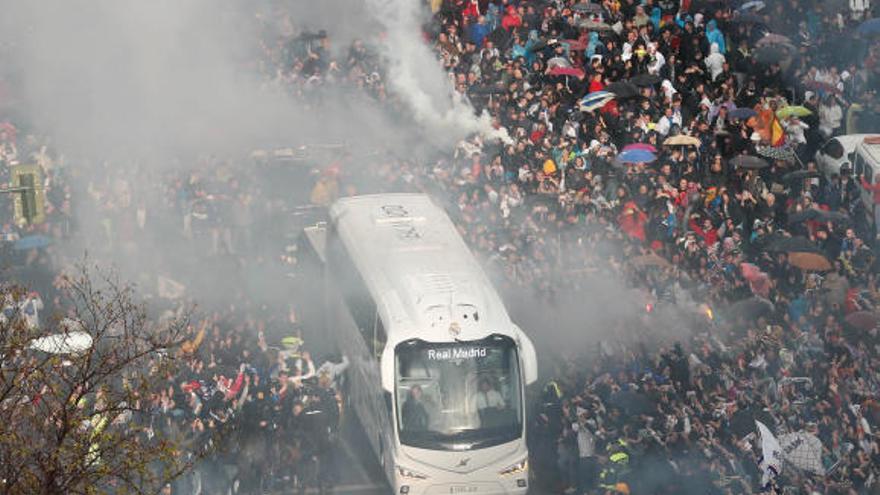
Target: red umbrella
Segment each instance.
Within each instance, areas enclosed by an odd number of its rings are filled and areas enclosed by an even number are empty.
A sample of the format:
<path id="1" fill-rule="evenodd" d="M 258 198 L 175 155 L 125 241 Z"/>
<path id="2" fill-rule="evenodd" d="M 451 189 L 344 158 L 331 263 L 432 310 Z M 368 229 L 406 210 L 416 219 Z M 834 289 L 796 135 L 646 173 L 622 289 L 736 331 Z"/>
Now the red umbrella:
<path id="1" fill-rule="evenodd" d="M 587 47 L 587 41 L 584 39 L 569 39 L 567 40 L 563 40 L 563 43 L 569 44 L 569 50 L 575 51 L 579 52 L 585 50 Z"/>
<path id="2" fill-rule="evenodd" d="M 576 77 L 579 79 L 584 79 L 585 73 L 582 69 L 571 67 L 563 67 L 557 66 L 550 69 L 547 73 L 553 76 L 571 76 Z"/>
<path id="3" fill-rule="evenodd" d="M 622 151 L 635 150 L 642 150 L 646 151 L 657 154 L 657 149 L 653 145 L 646 143 L 634 143 L 624 146 Z"/>
<path id="4" fill-rule="evenodd" d="M 857 329 L 867 331 L 876 327 L 878 323 L 878 314 L 871 311 L 859 311 L 848 314 L 845 318 L 845 322 Z"/>

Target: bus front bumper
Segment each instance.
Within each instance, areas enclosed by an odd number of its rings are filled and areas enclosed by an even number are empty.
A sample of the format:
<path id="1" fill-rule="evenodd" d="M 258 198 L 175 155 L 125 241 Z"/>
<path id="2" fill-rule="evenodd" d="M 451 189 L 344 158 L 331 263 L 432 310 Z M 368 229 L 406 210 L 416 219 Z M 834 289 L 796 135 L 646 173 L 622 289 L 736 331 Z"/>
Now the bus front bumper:
<path id="1" fill-rule="evenodd" d="M 448 482 L 444 483 L 426 482 L 411 484 L 400 484 L 396 494 L 402 495 L 517 495 L 525 495 L 528 490 L 528 476 L 522 476 L 490 482 Z"/>

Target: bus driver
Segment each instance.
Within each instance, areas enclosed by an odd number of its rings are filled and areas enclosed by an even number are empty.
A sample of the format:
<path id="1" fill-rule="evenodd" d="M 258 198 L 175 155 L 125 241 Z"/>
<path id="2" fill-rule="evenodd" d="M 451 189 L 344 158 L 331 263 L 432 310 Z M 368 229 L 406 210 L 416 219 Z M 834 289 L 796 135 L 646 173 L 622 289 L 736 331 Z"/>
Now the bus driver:
<path id="1" fill-rule="evenodd" d="M 403 427 L 404 430 L 413 431 L 423 431 L 428 429 L 429 422 L 429 418 L 427 410 L 422 400 L 422 390 L 420 385 L 415 385 L 410 388 L 406 402 L 404 403 L 401 411 Z"/>

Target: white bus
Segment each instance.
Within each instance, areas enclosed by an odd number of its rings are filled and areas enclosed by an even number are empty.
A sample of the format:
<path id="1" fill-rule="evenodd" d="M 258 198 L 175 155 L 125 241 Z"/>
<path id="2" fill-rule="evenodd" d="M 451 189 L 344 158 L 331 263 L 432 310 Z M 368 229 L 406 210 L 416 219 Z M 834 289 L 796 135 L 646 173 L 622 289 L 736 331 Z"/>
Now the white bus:
<path id="1" fill-rule="evenodd" d="M 350 405 L 359 418 L 395 494 L 524 494 L 529 489 L 525 387 L 537 380 L 536 352 L 531 341 L 510 319 L 498 294 L 444 211 L 423 194 L 386 194 L 342 198 L 331 207 L 329 223 L 305 229 L 306 238 L 325 266 L 326 327 L 351 362 L 348 375 Z"/>

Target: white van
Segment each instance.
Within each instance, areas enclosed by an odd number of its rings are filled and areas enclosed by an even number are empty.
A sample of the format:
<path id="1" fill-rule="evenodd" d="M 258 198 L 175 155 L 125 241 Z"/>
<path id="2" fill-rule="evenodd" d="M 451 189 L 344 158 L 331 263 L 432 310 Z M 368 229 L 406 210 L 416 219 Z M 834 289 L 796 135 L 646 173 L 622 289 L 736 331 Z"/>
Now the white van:
<path id="1" fill-rule="evenodd" d="M 852 171 L 854 177 L 861 175 L 871 184 L 876 184 L 880 179 L 880 134 L 856 134 L 834 137 L 827 142 L 816 152 L 816 161 L 819 168 L 828 178 L 839 174 L 843 165 L 848 165 Z M 870 211 L 873 207 L 873 198 L 872 193 L 862 188 L 862 199 Z"/>

